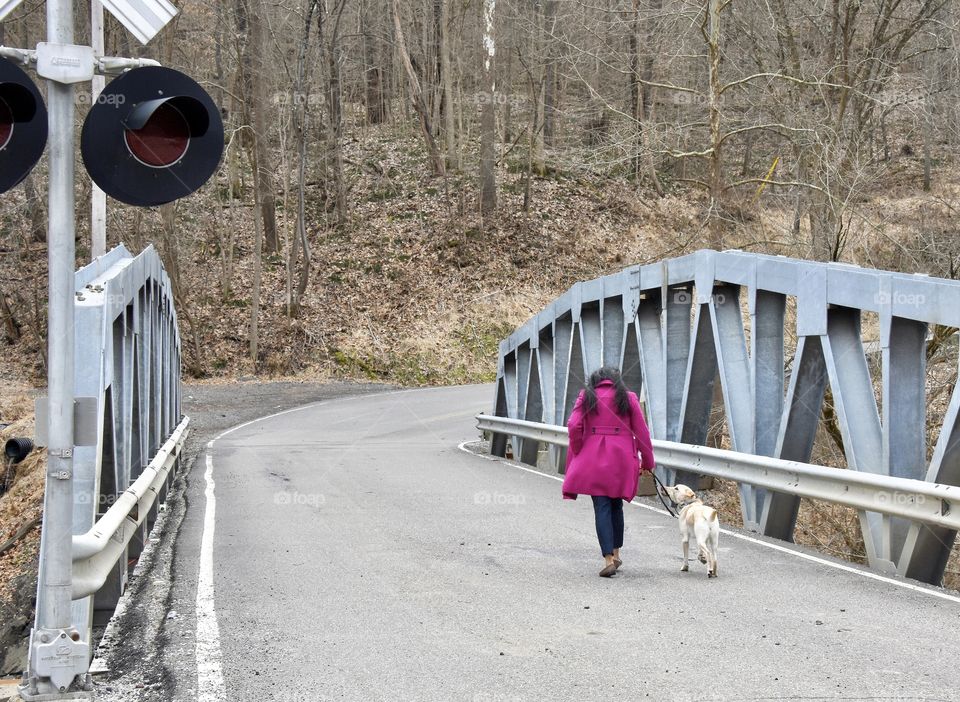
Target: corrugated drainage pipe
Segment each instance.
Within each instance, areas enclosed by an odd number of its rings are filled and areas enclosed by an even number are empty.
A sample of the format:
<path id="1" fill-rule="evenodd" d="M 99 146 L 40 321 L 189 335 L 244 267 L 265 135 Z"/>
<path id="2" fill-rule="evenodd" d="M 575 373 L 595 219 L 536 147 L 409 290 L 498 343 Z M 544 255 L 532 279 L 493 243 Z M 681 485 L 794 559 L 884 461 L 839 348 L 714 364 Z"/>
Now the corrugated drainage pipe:
<path id="1" fill-rule="evenodd" d="M 34 444 L 30 439 L 21 437 L 9 439 L 5 444 L 4 453 L 6 457 L 12 464 L 16 464 L 24 460 L 34 448 Z"/>

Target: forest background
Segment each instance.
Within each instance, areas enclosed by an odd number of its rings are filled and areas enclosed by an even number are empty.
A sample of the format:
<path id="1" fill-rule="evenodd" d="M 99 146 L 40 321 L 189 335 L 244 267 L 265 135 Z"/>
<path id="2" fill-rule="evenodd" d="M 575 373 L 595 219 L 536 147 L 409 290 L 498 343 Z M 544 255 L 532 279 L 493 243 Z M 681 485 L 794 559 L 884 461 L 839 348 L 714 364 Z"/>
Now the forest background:
<path id="1" fill-rule="evenodd" d="M 185 0 L 175 20 L 146 48 L 107 17 L 106 54 L 154 58 L 197 79 L 221 107 L 227 132 L 224 159 L 214 178 L 194 196 L 151 210 L 109 202 L 107 245 L 156 246 L 171 277 L 181 325 L 185 380 L 211 382 L 270 377 L 372 379 L 403 385 L 490 381 L 495 375 L 497 342 L 574 282 L 703 248 L 731 248 L 957 278 L 960 243 L 954 224 L 960 201 L 956 153 L 960 135 L 960 53 L 957 2 L 940 0 Z M 28 421 L 29 397 L 46 377 L 46 160 L 0 202 L 0 422 Z M 928 347 L 928 445 L 932 447 L 958 372 L 956 329 L 936 327 Z M 864 555 L 855 516 L 839 508 L 807 504 L 798 539 L 856 561 Z M 0 43 L 29 48 L 44 38 L 44 2 L 25 0 L 0 27 Z M 78 161 L 77 265 L 90 259 L 90 183 Z M 843 466 L 842 441 L 828 396 L 816 461 Z M 16 512 L 0 507 L 0 542 L 18 531 L 36 505 L 26 499 Z M 32 528 L 0 560 L 26 564 L 39 528 Z M 87 3 L 76 3 L 77 43 L 89 40 Z M 722 413 L 716 413 L 711 442 L 726 445 Z M 726 490 L 729 519 L 737 519 L 736 492 Z M 78 127 L 92 100 L 78 92 Z M 864 337 L 879 333 L 875 321 L 864 315 Z M 956 557 L 946 578 L 957 582 Z"/>

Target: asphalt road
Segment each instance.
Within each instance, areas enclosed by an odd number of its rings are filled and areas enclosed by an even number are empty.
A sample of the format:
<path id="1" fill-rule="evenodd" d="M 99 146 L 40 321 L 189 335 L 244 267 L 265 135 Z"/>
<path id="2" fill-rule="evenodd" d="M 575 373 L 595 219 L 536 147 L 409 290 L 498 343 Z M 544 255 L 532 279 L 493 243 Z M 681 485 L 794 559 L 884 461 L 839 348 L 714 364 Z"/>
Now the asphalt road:
<path id="1" fill-rule="evenodd" d="M 459 443 L 477 438 L 473 416 L 491 406 L 491 386 L 406 391 L 334 400 L 256 421 L 218 438 L 193 468 L 190 506 L 176 536 L 172 589 L 156 637 L 155 671 L 143 670 L 143 685 L 98 686 L 104 699 L 241 700 L 468 700 L 653 699 L 657 700 L 878 699 L 956 700 L 960 695 L 960 604 L 724 534 L 720 539 L 719 579 L 707 580 L 705 566 L 694 562 L 689 573 L 680 573 L 680 540 L 673 520 L 648 509 L 627 507 L 623 570 L 612 580 L 596 577 L 601 564 L 589 501 L 564 502 L 557 480 L 460 450 Z M 215 499 L 203 498 L 208 466 Z M 206 529 L 208 562 L 202 565 Z"/>

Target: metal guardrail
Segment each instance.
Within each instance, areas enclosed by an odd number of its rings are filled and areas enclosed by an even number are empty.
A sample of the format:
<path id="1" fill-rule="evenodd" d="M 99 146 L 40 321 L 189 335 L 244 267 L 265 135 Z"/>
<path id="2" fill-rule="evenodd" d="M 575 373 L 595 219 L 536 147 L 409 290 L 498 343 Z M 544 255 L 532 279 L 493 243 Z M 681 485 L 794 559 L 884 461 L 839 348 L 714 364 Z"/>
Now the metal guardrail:
<path id="1" fill-rule="evenodd" d="M 180 389 L 181 347 L 171 283 L 153 246 L 134 256 L 122 244 L 75 273 L 76 396 L 91 398 L 95 417 L 87 423 L 97 428 L 96 442 L 89 446 L 76 446 L 74 463 L 73 548 L 72 617 L 75 628 L 88 634 L 95 622 L 108 619 L 127 585 L 129 560 L 139 557 L 155 520 L 186 432 L 186 419 L 181 416 Z M 99 541 L 106 547 L 93 553 Z"/>
<path id="2" fill-rule="evenodd" d="M 865 473 L 849 470 L 654 439 L 653 444 L 658 467 L 735 481 L 799 497 L 826 501 L 845 506 L 960 531 L 960 488 L 917 480 Z M 568 433 L 566 427 L 480 414 L 477 418 L 479 429 L 501 435 L 512 436 L 563 447 L 568 446 Z"/>
<path id="3" fill-rule="evenodd" d="M 73 627 L 84 642 L 90 642 L 93 626 L 109 619 L 127 585 L 130 561 L 140 556 L 163 502 L 188 432 L 189 419 L 181 415 L 181 345 L 171 283 L 158 254 L 151 245 L 135 256 L 122 244 L 75 272 L 73 283 L 73 324 L 75 347 L 72 548 L 64 556 L 72 560 L 70 613 Z M 72 662 L 76 674 L 87 670 L 87 660 Z M 38 598 L 37 621 L 42 621 L 45 600 Z M 40 571 L 47 566 L 41 558 Z"/>
<path id="4" fill-rule="evenodd" d="M 941 343 L 945 328 L 960 327 L 960 281 L 736 251 L 700 251 L 682 257 L 629 267 L 617 273 L 576 283 L 501 342 L 492 415 L 564 425 L 591 372 L 606 364 L 620 368 L 627 386 L 638 394 L 653 438 L 693 446 L 704 446 L 722 411 L 725 432 L 735 452 L 808 464 L 826 444 L 821 419 L 829 400 L 846 468 L 859 473 L 960 487 L 960 384 L 949 344 Z M 958 530 L 900 518 L 878 510 L 857 509 L 865 553 L 871 567 L 935 584 L 941 583 Z M 801 496 L 769 487 L 756 480 L 738 483 L 744 528 L 791 542 Z M 536 441 L 518 439 L 514 449 L 521 462 L 537 461 Z M 661 478 L 697 487 L 698 475 L 663 467 Z M 947 405 L 929 406 L 933 386 L 953 388 Z M 507 437 L 498 434 L 491 451 L 502 457 Z M 549 457 L 555 470 L 561 467 L 563 449 L 554 449 Z M 928 341 L 938 335 L 937 354 Z"/>
<path id="5" fill-rule="evenodd" d="M 84 534 L 72 536 L 73 562 L 72 599 L 78 599 L 92 595 L 100 589 L 149 513 L 168 480 L 170 472 L 177 460 L 189 433 L 189 417 L 184 417 L 182 422 L 137 479 L 98 520 L 94 526 Z"/>

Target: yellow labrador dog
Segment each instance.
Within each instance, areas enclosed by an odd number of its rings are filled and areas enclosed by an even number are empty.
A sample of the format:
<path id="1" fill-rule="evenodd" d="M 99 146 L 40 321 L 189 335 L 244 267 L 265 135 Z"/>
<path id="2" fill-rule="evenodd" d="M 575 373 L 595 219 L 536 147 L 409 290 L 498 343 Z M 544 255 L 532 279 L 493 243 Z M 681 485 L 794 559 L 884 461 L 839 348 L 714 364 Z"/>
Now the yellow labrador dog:
<path id="1" fill-rule="evenodd" d="M 672 487 L 662 486 L 667 495 L 679 508 L 678 519 L 682 542 L 683 558 L 682 572 L 688 572 L 688 544 L 691 530 L 694 533 L 699 550 L 698 560 L 708 565 L 708 577 L 718 577 L 717 565 L 718 543 L 720 526 L 717 511 L 713 508 L 705 505 L 688 486 L 681 484 Z"/>

